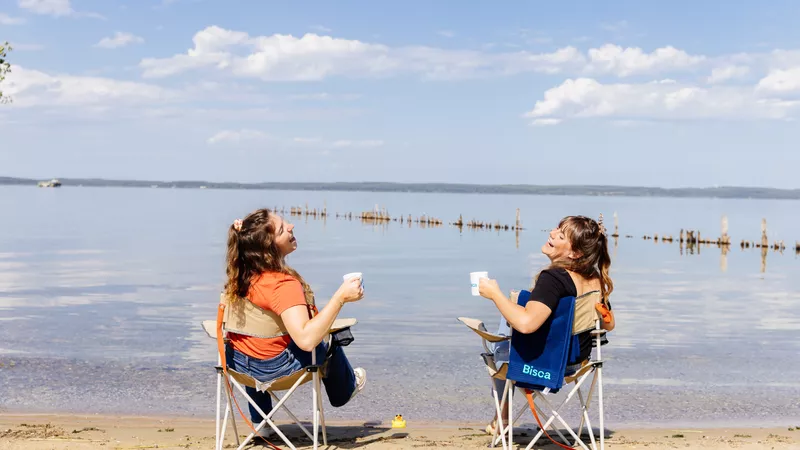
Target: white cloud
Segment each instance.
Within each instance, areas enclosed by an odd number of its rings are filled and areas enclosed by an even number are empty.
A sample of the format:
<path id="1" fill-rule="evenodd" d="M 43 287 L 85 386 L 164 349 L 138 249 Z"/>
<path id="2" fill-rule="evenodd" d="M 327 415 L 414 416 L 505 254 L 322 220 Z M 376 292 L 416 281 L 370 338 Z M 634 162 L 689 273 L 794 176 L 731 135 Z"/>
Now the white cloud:
<path id="1" fill-rule="evenodd" d="M 742 78 L 749 74 L 750 68 L 746 66 L 728 65 L 729 66 L 718 67 L 713 69 L 710 76 L 706 79 L 709 84 L 718 84 L 729 80 Z"/>
<path id="2" fill-rule="evenodd" d="M 607 44 L 597 48 L 588 50 L 590 60 L 586 72 L 591 73 L 608 73 L 623 77 L 634 75 L 689 69 L 705 61 L 706 57 L 691 55 L 684 51 L 670 46 L 659 48 L 650 53 L 646 53 L 640 48 L 623 48 L 617 45 Z"/>
<path id="3" fill-rule="evenodd" d="M 539 119 L 535 119 L 532 121 L 532 125 L 537 126 L 549 126 L 556 125 L 560 123 L 561 123 L 561 119 L 549 118 L 541 118 Z"/>
<path id="4" fill-rule="evenodd" d="M 144 77 L 164 77 L 203 67 L 214 67 L 238 76 L 272 80 L 319 80 L 333 76 L 367 77 L 386 76 L 403 72 L 417 73 L 431 79 L 454 78 L 494 73 L 509 74 L 527 72 L 557 73 L 565 66 L 580 64 L 584 57 L 575 48 L 568 47 L 549 53 L 536 54 L 525 52 L 495 54 L 466 50 L 446 50 L 424 46 L 395 48 L 353 40 L 308 34 L 298 38 L 290 35 L 250 36 L 246 33 L 228 30 L 213 26 L 199 32 L 193 37 L 194 47 L 186 53 L 166 58 L 147 58 L 140 62 Z"/>
<path id="5" fill-rule="evenodd" d="M 382 77 L 408 73 L 435 80 L 514 75 L 524 73 L 610 74 L 622 77 L 692 69 L 706 61 L 706 57 L 688 53 L 670 46 L 656 49 L 649 53 L 639 48 L 626 48 L 609 44 L 583 53 L 570 45 L 550 52 L 534 53 L 528 51 L 496 52 L 469 50 L 456 50 L 422 46 L 395 47 L 310 33 L 299 37 L 288 35 L 251 36 L 246 33 L 212 26 L 197 32 L 193 38 L 194 47 L 185 53 L 163 58 L 146 58 L 139 63 L 145 77 L 153 78 L 170 76 L 187 71 L 209 67 L 238 76 L 271 81 L 316 81 L 335 76 L 356 77 Z"/>
<path id="6" fill-rule="evenodd" d="M 608 118 L 630 120 L 749 119 L 788 119 L 800 106 L 800 102 L 761 98 L 752 89 L 735 87 L 721 87 L 704 88 L 676 83 L 655 82 L 640 84 L 602 84 L 592 78 L 567 79 L 560 85 L 545 92 L 544 97 L 524 116 L 540 124 L 547 124 L 541 120 L 561 120 L 585 118 Z"/>
<path id="7" fill-rule="evenodd" d="M 739 54 L 734 56 L 745 63 L 761 63 L 766 65 L 771 69 L 786 69 L 798 66 L 800 66 L 800 50 L 795 50 L 775 49 L 775 50 L 762 54 Z"/>
<path id="8" fill-rule="evenodd" d="M 59 16 L 66 16 L 74 13 L 69 0 L 18 0 L 18 4 L 20 8 L 24 9 L 36 14 Z"/>
<path id="9" fill-rule="evenodd" d="M 0 13 L 0 25 L 21 25 L 26 22 L 24 18 L 10 16 L 4 13 Z"/>
<path id="10" fill-rule="evenodd" d="M 170 90 L 150 84 L 97 77 L 90 77 L 67 75 L 51 75 L 38 71 L 15 66 L 4 82 L 4 92 L 14 98 L 14 107 L 47 106 L 70 106 L 81 105 L 88 106 L 132 104 L 144 104 L 176 99 L 178 94 Z"/>
<path id="11" fill-rule="evenodd" d="M 452 38 L 456 36 L 456 33 L 450 30 L 441 30 L 437 32 L 438 35 L 447 38 Z"/>
<path id="12" fill-rule="evenodd" d="M 113 36 L 101 39 L 94 47 L 109 49 L 113 49 L 123 47 L 132 44 L 137 44 L 144 43 L 144 38 L 129 33 L 116 31 Z"/>
<path id="13" fill-rule="evenodd" d="M 783 93 L 800 92 L 800 67 L 790 68 L 792 69 L 780 70 L 773 70 L 765 77 L 760 80 L 757 85 L 757 89 L 762 92 L 769 93 Z"/>
<path id="14" fill-rule="evenodd" d="M 35 14 L 45 15 L 49 15 L 57 17 L 65 16 L 84 17 L 99 19 L 105 19 L 105 17 L 99 14 L 91 12 L 77 12 L 72 8 L 70 0 L 18 0 L 18 4 L 21 9 L 27 10 Z"/>
<path id="15" fill-rule="evenodd" d="M 220 70 L 229 66 L 230 54 L 224 50 L 230 47 L 247 41 L 250 37 L 245 33 L 226 30 L 213 25 L 197 33 L 193 36 L 194 47 L 185 54 L 176 55 L 170 58 L 146 58 L 141 61 L 140 66 L 144 71 L 143 76 L 153 78 L 164 77 L 207 66 L 217 66 Z"/>
<path id="16" fill-rule="evenodd" d="M 243 130 L 224 130 L 215 134 L 206 141 L 210 145 L 218 144 L 223 142 L 227 142 L 237 144 L 244 142 L 262 141 L 268 139 L 270 135 L 257 130 L 241 129 Z"/>

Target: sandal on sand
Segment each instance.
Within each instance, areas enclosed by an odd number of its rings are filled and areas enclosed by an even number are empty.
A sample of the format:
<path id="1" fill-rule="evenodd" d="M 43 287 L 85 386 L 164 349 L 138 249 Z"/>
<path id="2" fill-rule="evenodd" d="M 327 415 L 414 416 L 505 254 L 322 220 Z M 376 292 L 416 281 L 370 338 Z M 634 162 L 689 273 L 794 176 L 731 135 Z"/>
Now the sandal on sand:
<path id="1" fill-rule="evenodd" d="M 486 426 L 485 430 L 487 434 L 495 436 L 497 432 L 497 425 L 496 421 L 492 421 L 491 423 Z"/>

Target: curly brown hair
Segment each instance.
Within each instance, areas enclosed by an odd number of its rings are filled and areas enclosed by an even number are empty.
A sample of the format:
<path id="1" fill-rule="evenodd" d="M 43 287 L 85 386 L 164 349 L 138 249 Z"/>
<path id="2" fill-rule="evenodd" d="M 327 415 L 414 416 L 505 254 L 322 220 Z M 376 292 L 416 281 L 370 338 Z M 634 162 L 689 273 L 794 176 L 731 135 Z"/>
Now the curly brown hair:
<path id="1" fill-rule="evenodd" d="M 306 301 L 309 305 L 314 305 L 314 293 L 304 279 L 292 268 L 285 262 L 285 258 L 275 244 L 275 236 L 276 230 L 271 217 L 276 214 L 265 207 L 251 213 L 241 220 L 240 226 L 233 224 L 229 227 L 227 243 L 226 270 L 227 279 L 224 291 L 228 299 L 246 298 L 251 285 L 255 278 L 266 272 L 277 272 L 287 274 L 298 280 L 304 289 Z"/>

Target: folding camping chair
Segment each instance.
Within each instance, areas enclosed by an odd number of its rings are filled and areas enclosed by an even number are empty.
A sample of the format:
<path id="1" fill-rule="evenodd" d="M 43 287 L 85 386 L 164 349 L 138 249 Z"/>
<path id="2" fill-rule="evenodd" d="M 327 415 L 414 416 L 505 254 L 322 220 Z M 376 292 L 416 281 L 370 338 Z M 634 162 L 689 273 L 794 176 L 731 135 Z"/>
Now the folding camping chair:
<path id="1" fill-rule="evenodd" d="M 462 317 L 458 319 L 482 338 L 482 343 L 485 351 L 481 357 L 491 378 L 505 383 L 502 393 L 498 393 L 495 383 L 491 383 L 497 423 L 491 443 L 492 448 L 500 442 L 505 450 L 513 449 L 513 427 L 529 408 L 535 408 L 538 415 L 549 418 L 542 424 L 535 415 L 540 428 L 525 450 L 530 450 L 546 431 L 549 427 L 566 443 L 570 442 L 556 426 L 555 421 L 562 425 L 573 439 L 571 446 L 579 446 L 584 450 L 604 450 L 605 439 L 601 347 L 606 331 L 602 329 L 599 315 L 594 306 L 598 299 L 599 291 L 592 291 L 575 299 L 572 333 L 574 335 L 590 330 L 593 338 L 594 354 L 574 372 L 564 374 L 564 386 L 573 385 L 563 400 L 556 407 L 546 398 L 551 392 L 549 388 L 538 390 L 527 390 L 531 393 L 530 403 L 522 406 L 515 415 L 513 411 L 513 393 L 515 388 L 525 389 L 516 385 L 516 381 L 508 378 L 509 361 L 495 361 L 494 346 L 512 339 L 511 333 L 490 333 L 480 320 Z M 566 422 L 560 412 L 576 395 L 580 402 L 581 421 L 576 433 Z M 595 439 L 589 414 L 590 405 L 595 389 L 598 395 L 599 443 Z M 585 425 L 590 439 L 589 445 L 580 438 Z M 585 397 L 582 388 L 588 380 L 591 385 Z M 516 302 L 519 292 L 511 292 L 511 300 Z M 508 414 L 508 423 L 504 425 L 503 414 L 504 409 Z M 544 408 L 535 402 L 544 403 Z"/>
<path id="2" fill-rule="evenodd" d="M 223 367 L 222 355 L 218 354 L 218 359 L 216 368 L 217 376 L 215 450 L 222 450 L 227 427 L 228 418 L 230 418 L 238 450 L 243 449 L 264 427 L 269 426 L 291 450 L 297 449 L 273 421 L 274 414 L 282 408 L 313 443 L 313 448 L 317 450 L 319 442 L 318 435 L 321 426 L 323 445 L 327 445 L 327 438 L 321 393 L 320 371 L 324 371 L 325 362 L 317 364 L 316 352 L 312 352 L 312 365 L 286 376 L 267 382 L 261 382 L 248 375 Z M 233 407 L 234 401 L 232 387 L 237 389 L 262 417 L 260 424 L 253 424 L 253 431 L 240 443 Z M 298 387 L 312 380 L 312 433 L 307 429 L 285 404 Z M 275 402 L 271 411 L 264 412 L 246 392 L 245 386 L 264 392 L 268 392 Z M 357 323 L 357 319 L 337 319 L 330 328 L 329 334 L 352 327 Z M 207 320 L 202 322 L 202 327 L 210 338 L 217 339 L 216 321 Z M 224 416 L 220 425 L 222 393 L 224 389 L 226 396 L 226 403 Z M 287 391 L 281 398 L 276 392 Z"/>

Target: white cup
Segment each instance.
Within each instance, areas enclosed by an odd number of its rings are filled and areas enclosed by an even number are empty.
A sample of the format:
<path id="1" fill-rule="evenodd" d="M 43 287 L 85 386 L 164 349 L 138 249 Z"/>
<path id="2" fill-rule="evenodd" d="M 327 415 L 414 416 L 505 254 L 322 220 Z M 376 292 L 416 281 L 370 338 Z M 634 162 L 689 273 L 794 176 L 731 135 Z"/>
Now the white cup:
<path id="1" fill-rule="evenodd" d="M 471 272 L 470 275 L 471 287 L 471 291 L 473 296 L 479 296 L 479 289 L 478 285 L 481 278 L 488 278 L 488 272 L 485 271 L 481 272 Z"/>
<path id="2" fill-rule="evenodd" d="M 356 278 L 356 277 L 361 279 L 361 285 L 363 288 L 363 274 L 360 272 L 352 272 L 354 273 L 349 273 L 343 276 L 343 280 L 346 281 L 352 278 Z"/>

